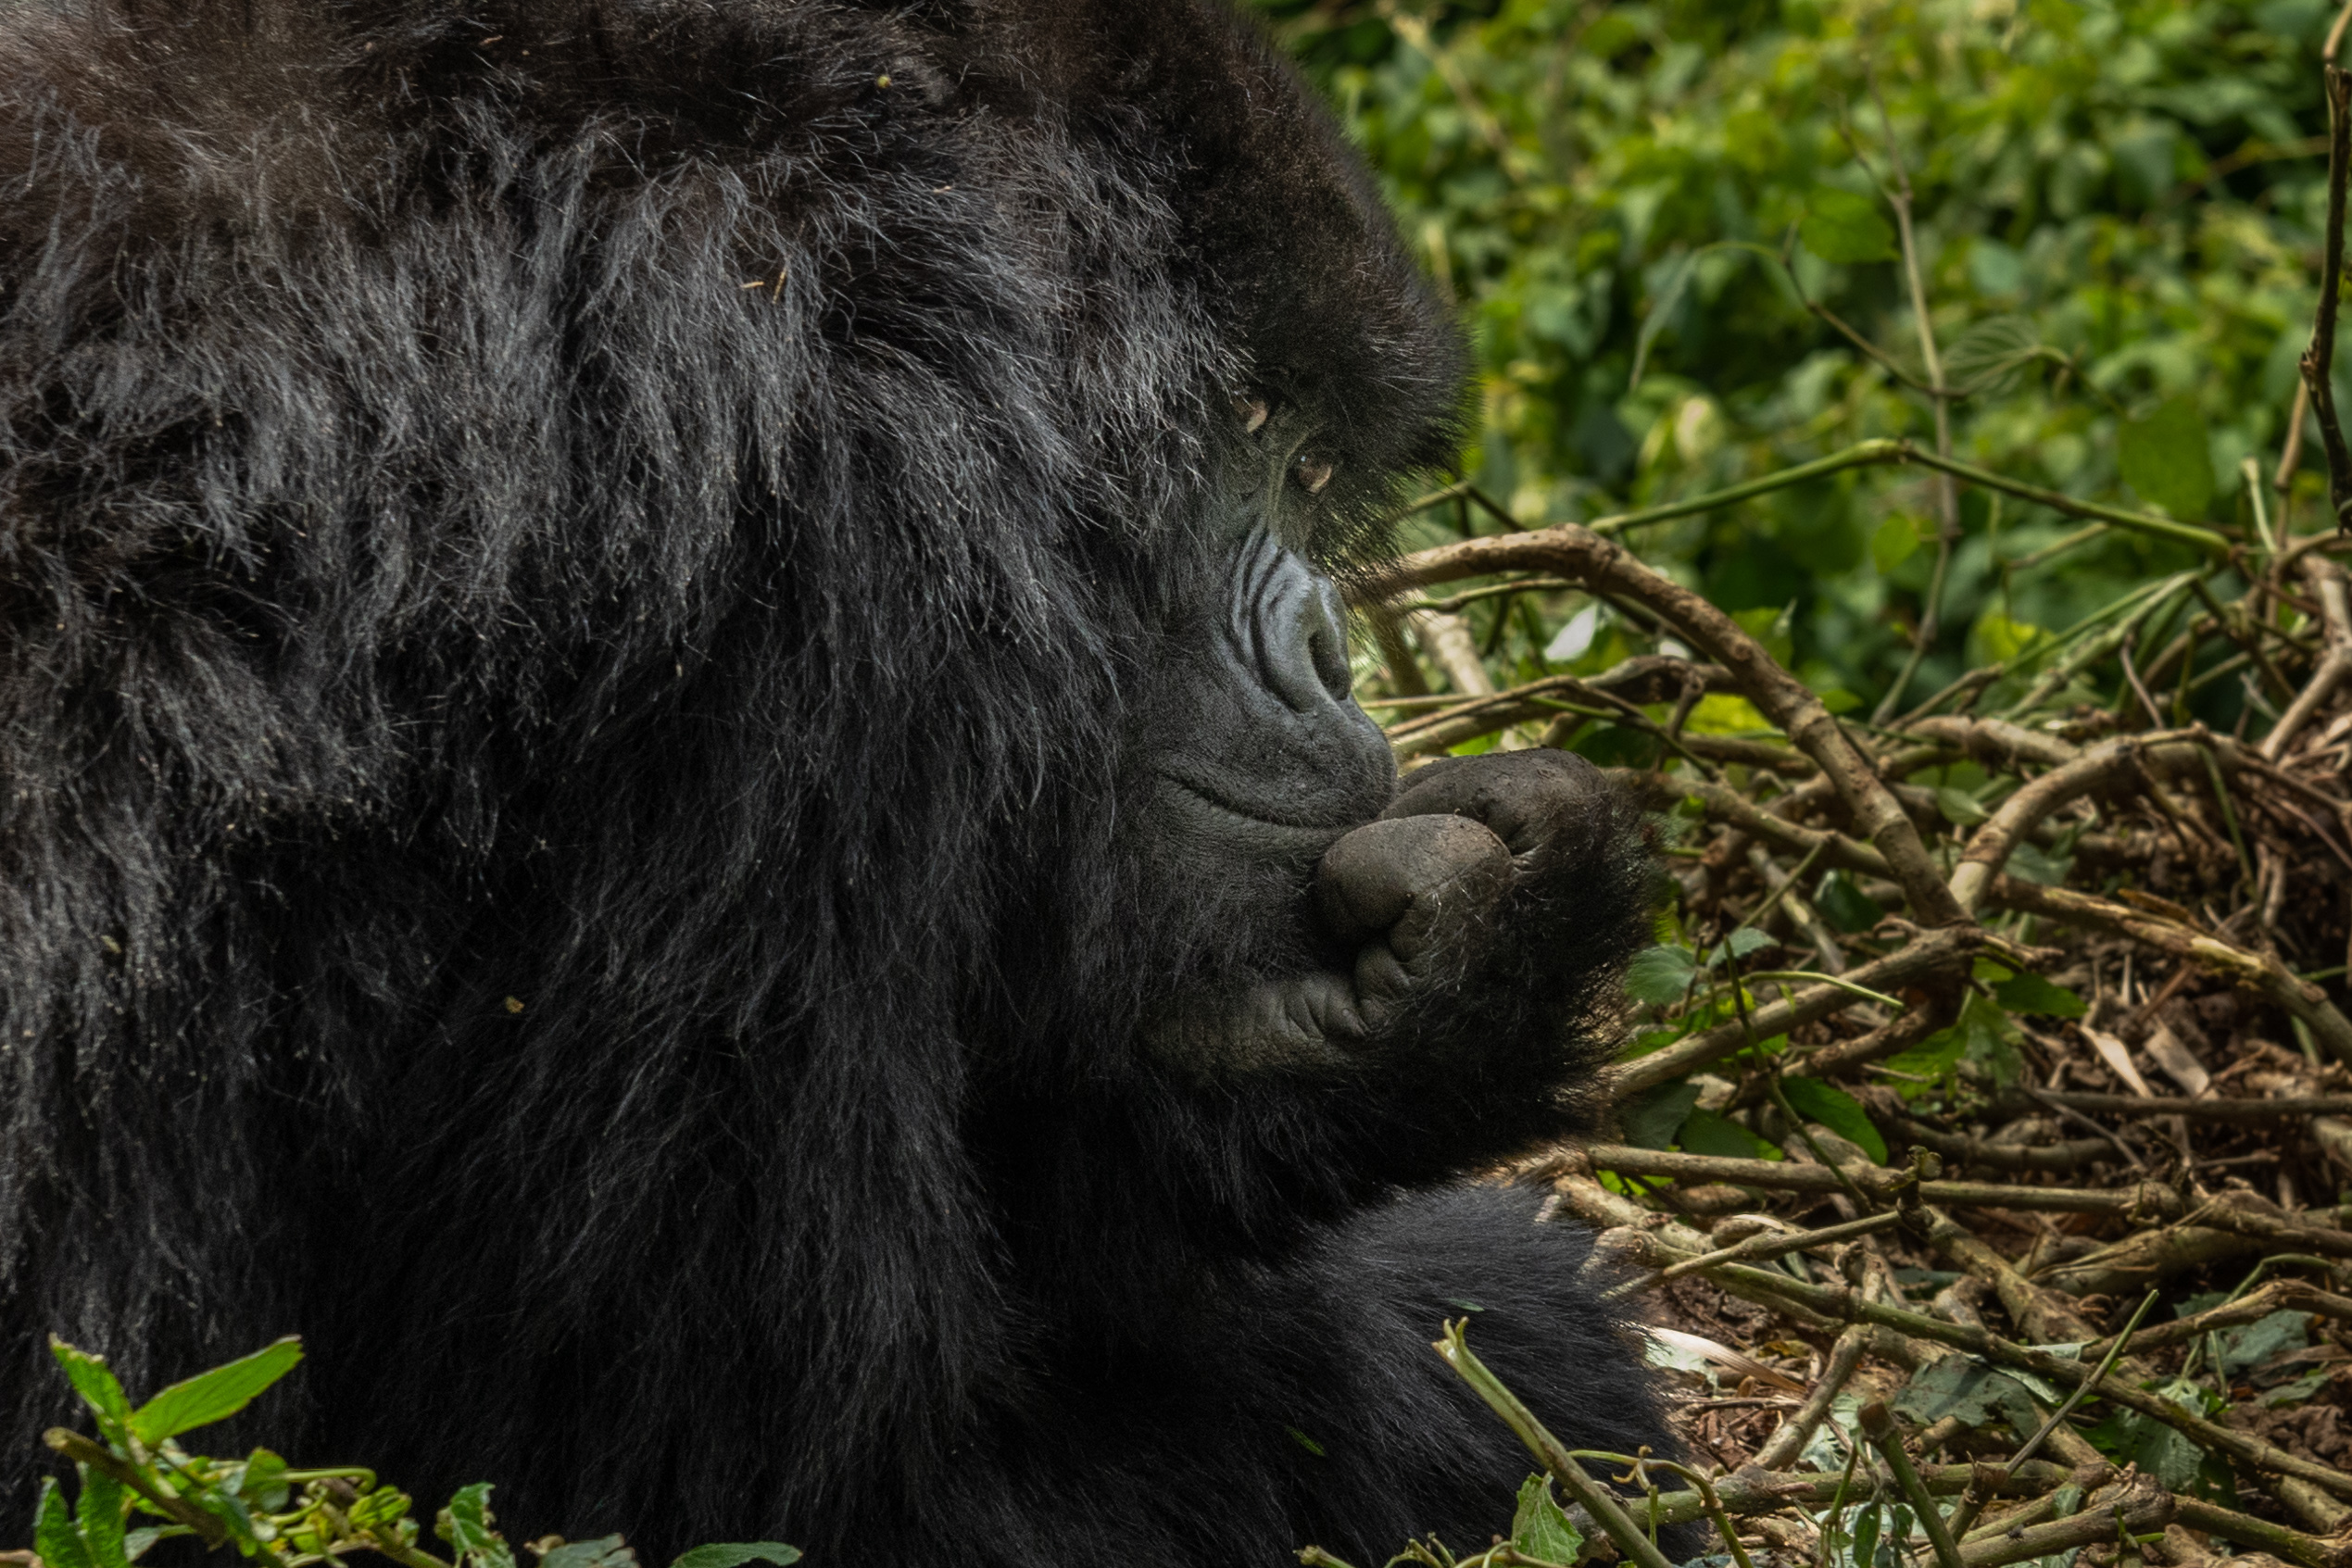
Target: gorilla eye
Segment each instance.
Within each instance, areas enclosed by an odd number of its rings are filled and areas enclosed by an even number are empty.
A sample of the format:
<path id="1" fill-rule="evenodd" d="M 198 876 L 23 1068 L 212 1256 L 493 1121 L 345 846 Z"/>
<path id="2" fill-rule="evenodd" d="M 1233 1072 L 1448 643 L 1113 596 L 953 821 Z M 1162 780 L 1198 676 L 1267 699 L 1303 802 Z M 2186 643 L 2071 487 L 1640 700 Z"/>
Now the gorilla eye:
<path id="1" fill-rule="evenodd" d="M 1232 401 L 1233 411 L 1244 423 L 1245 433 L 1255 433 L 1269 419 L 1269 406 L 1264 401 L 1237 395 Z"/>
<path id="2" fill-rule="evenodd" d="M 1302 454 L 1292 459 L 1292 474 L 1310 495 L 1319 494 L 1328 483 L 1334 472 L 1334 464 L 1327 458 Z"/>

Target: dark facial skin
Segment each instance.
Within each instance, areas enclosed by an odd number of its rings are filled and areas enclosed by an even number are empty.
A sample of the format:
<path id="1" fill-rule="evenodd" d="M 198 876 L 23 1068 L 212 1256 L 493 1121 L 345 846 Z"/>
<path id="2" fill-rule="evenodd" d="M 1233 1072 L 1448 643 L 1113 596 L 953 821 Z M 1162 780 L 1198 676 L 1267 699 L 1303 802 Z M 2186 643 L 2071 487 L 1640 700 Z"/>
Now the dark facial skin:
<path id="1" fill-rule="evenodd" d="M 1337 586 L 1309 561 L 1304 524 L 1322 468 L 1304 434 L 1284 435 L 1277 419 L 1233 484 L 1232 542 L 1214 604 L 1186 626 L 1151 729 L 1176 740 L 1156 751 L 1150 838 L 1163 875 L 1241 921 L 1285 903 L 1295 911 L 1308 960 L 1197 987 L 1151 1025 L 1152 1044 L 1164 1061 L 1214 1080 L 1276 1070 L 1352 1076 L 1395 1054 L 1429 1051 L 1415 1016 L 1483 986 L 1524 987 L 1521 972 L 1582 878 L 1622 851 L 1621 817 L 1604 777 L 1582 759 L 1549 749 L 1444 760 L 1398 781 L 1385 736 L 1350 695 L 1344 605 Z M 1523 1051 L 1531 1018 L 1497 1049 Z"/>

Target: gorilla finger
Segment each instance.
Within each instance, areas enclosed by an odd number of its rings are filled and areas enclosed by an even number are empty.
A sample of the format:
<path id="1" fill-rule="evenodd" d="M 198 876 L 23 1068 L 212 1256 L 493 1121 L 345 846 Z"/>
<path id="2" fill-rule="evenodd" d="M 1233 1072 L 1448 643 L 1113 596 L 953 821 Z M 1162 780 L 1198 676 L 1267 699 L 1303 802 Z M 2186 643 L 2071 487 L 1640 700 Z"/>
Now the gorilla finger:
<path id="1" fill-rule="evenodd" d="M 1409 966 L 1446 933 L 1468 930 L 1497 907 L 1512 881 L 1510 852 L 1490 830 L 1465 816 L 1434 815 L 1385 819 L 1353 829 L 1327 849 L 1317 872 L 1315 907 L 1327 928 L 1343 942 L 1361 943 L 1386 936 L 1396 956 Z"/>
<path id="2" fill-rule="evenodd" d="M 1615 788 L 1596 766 L 1573 753 L 1545 748 L 1446 759 L 1411 774 L 1381 819 L 1409 819 L 1431 813 L 1449 813 L 1480 822 L 1503 841 L 1514 857 L 1528 857 L 1540 849 L 1570 850 L 1589 836 L 1579 827 L 1610 820 L 1616 815 Z"/>

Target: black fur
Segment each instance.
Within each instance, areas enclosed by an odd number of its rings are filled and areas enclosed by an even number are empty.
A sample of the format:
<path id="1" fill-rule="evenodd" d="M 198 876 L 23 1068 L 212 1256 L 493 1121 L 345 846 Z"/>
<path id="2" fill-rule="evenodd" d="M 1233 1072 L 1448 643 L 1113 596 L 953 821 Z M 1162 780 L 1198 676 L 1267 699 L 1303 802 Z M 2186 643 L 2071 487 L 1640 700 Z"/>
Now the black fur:
<path id="1" fill-rule="evenodd" d="M 1365 551 L 1393 477 L 1444 454 L 1459 358 L 1340 137 L 1251 31 L 1205 1 L 948 0 L 887 7 L 798 1 L 82 0 L 0 11 L 0 1436 L 11 1468 L 64 1407 L 39 1342 L 51 1329 L 109 1355 L 135 1390 L 296 1330 L 313 1360 L 245 1429 L 303 1458 L 361 1461 L 425 1493 L 486 1476 L 517 1530 L 623 1531 L 657 1552 L 709 1538 L 786 1537 L 832 1561 L 1265 1562 L 1303 1541 L 1380 1555 L 1415 1529 L 1481 1543 L 1530 1463 L 1424 1348 L 1456 1298 L 1480 1302 L 1471 1339 L 1578 1441 L 1663 1444 L 1638 1373 L 1577 1274 L 1582 1246 L 1493 1187 L 1394 1198 L 1570 1126 L 1604 980 L 1636 932 L 1641 870 L 1618 817 L 1600 822 L 1601 863 L 1477 1006 L 1422 1022 L 1440 1048 L 1383 1079 L 1218 1084 L 1174 1075 L 1138 1045 L 1140 1022 L 1185 987 L 1295 963 L 1314 937 L 1292 914 L 1242 922 L 1153 859 L 1136 757 L 1172 632 L 1214 586 L 1237 388 L 1310 420 L 1340 474 L 1312 512 L 1327 561 Z M 1446 1054 L 1493 1036 L 1536 1041 L 1506 1073 Z"/>

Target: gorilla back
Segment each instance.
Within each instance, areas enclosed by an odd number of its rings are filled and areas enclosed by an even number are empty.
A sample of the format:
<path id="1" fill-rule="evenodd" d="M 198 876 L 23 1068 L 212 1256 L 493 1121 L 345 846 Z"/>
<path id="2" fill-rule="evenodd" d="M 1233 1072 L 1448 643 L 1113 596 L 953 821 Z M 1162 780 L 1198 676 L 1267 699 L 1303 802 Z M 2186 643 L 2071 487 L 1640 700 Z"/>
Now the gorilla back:
<path id="1" fill-rule="evenodd" d="M 873 7 L 806 0 L 64 0 L 0 10 L 0 973 L 1 1458 L 21 1491 L 37 1429 L 65 1412 L 40 1343 L 49 1330 L 108 1354 L 135 1389 L 299 1330 L 311 1361 L 247 1430 L 293 1453 L 371 1462 L 423 1495 L 485 1476 L 523 1532 L 624 1530 L 652 1553 L 707 1538 L 785 1537 L 821 1553 L 1035 1563 L 1261 1562 L 1303 1542 L 1382 1552 L 1416 1529 L 1482 1540 L 1529 1463 L 1423 1348 L 1455 1299 L 1481 1305 L 1472 1338 L 1572 1442 L 1663 1445 L 1637 1366 L 1578 1273 L 1583 1249 L 1509 1189 L 1453 1184 L 1578 1120 L 1646 875 L 1627 815 L 1587 768 L 1554 752 L 1440 764 L 1397 788 L 1385 744 L 1352 699 L 1332 573 L 1372 554 L 1395 478 L 1445 454 L 1458 357 L 1343 143 L 1250 30 L 1208 1 L 957 0 Z"/>

